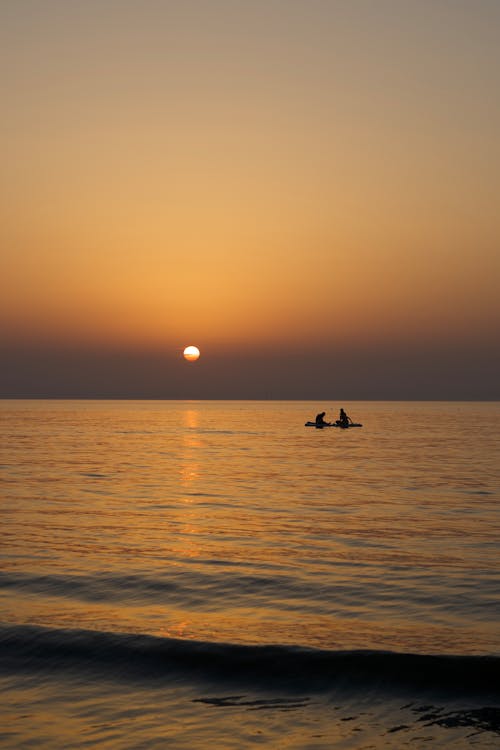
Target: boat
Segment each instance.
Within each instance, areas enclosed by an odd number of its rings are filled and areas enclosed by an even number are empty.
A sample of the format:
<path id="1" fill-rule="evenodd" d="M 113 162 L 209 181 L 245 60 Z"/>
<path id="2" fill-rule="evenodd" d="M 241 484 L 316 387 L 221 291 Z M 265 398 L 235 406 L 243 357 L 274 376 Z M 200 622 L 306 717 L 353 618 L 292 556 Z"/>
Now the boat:
<path id="1" fill-rule="evenodd" d="M 315 427 L 319 429 L 330 427 L 334 427 L 338 428 L 345 429 L 353 427 L 362 427 L 363 425 L 359 423 L 350 423 L 346 425 L 344 424 L 332 423 L 318 424 L 313 421 L 309 421 L 305 423 L 305 427 Z"/>

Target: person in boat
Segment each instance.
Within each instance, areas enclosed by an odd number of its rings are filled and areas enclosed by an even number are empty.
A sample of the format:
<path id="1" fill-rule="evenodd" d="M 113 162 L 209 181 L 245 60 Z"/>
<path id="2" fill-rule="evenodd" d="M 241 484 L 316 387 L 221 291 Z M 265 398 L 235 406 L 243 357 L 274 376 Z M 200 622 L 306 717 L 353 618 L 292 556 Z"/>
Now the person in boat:
<path id="1" fill-rule="evenodd" d="M 326 412 L 322 412 L 318 414 L 317 413 L 315 420 L 315 424 L 318 425 L 329 425 L 329 423 L 325 421 L 324 417 L 325 417 Z"/>
<path id="2" fill-rule="evenodd" d="M 337 424 L 343 427 L 348 427 L 351 422 L 352 424 L 352 419 L 347 415 L 343 408 L 340 408 L 339 419 L 337 420 Z"/>

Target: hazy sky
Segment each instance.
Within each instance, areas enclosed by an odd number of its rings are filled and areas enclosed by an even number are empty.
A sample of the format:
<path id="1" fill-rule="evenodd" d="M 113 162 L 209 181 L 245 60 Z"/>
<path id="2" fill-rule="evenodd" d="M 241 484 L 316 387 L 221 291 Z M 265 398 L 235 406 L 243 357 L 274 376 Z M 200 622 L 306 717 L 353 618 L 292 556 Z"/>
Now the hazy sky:
<path id="1" fill-rule="evenodd" d="M 2 147 L 1 194 L 0 396 L 81 396 L 373 398 L 500 398 L 500 2 L 496 0 L 196 0 L 0 0 L 1 118 Z M 196 344 L 203 353 L 198 363 L 186 364 L 180 356 L 186 344 Z"/>

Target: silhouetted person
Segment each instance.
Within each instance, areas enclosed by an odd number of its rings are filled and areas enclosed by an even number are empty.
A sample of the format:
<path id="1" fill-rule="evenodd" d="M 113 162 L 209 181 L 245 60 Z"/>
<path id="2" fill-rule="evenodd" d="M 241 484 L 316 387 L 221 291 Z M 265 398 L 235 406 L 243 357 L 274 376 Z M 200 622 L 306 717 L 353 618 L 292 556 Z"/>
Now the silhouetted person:
<path id="1" fill-rule="evenodd" d="M 340 410 L 339 418 L 336 423 L 343 427 L 348 427 L 350 422 L 352 422 L 352 421 L 348 416 L 344 410 L 342 407 Z"/>
<path id="2" fill-rule="evenodd" d="M 318 414 L 317 414 L 315 419 L 315 423 L 318 427 L 319 426 L 329 425 L 329 423 L 325 421 L 324 417 L 325 417 L 326 412 L 322 412 Z"/>

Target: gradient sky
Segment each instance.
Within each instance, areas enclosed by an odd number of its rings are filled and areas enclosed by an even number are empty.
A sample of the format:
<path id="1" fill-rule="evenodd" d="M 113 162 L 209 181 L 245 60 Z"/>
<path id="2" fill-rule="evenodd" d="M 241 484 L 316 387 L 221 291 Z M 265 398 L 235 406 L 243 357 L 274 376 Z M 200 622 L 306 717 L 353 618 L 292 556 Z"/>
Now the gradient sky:
<path id="1" fill-rule="evenodd" d="M 500 2 L 494 0 L 106 0 L 0 0 L 2 170 L 1 197 L 0 396 L 70 396 L 198 398 L 433 398 L 496 399 L 500 397 L 500 85 Z M 180 356 L 186 344 L 198 345 L 203 357 L 189 365 Z"/>

